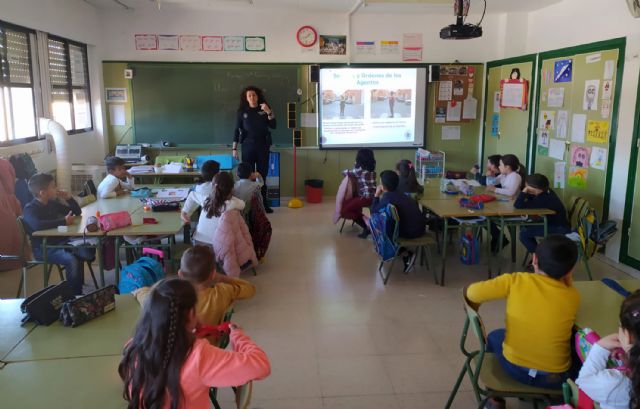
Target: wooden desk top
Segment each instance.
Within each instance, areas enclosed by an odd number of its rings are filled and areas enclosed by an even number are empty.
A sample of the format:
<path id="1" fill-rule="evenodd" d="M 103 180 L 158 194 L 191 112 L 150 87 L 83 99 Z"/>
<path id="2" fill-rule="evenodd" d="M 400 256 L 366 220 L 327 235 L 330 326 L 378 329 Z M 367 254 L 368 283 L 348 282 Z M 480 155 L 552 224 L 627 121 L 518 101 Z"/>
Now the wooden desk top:
<path id="1" fill-rule="evenodd" d="M 549 209 L 515 209 L 513 206 L 513 201 L 503 202 L 505 201 L 495 201 L 484 204 L 484 208 L 480 210 L 469 209 L 461 207 L 458 202 L 460 194 L 448 200 L 434 199 L 421 199 L 419 204 L 431 210 L 440 217 L 478 217 L 483 216 L 487 217 L 494 216 L 501 216 L 506 217 L 513 216 L 536 215 L 545 215 L 554 214 L 555 212 Z"/>
<path id="2" fill-rule="evenodd" d="M 12 408 L 51 408 L 55 409 L 80 408 L 90 408 L 121 409 L 127 406 L 122 396 L 123 384 L 118 374 L 117 369 L 121 358 L 120 354 L 108 356 L 68 359 L 59 359 L 13 363 L 9 364 L 0 371 L 0 391 L 3 407 Z"/>
<path id="3" fill-rule="evenodd" d="M 581 299 L 575 322 L 576 326 L 582 328 L 590 328 L 594 330 L 602 337 L 618 331 L 618 327 L 619 323 L 618 319 L 620 307 L 624 299 L 621 295 L 599 281 L 576 281 L 572 284 L 580 293 Z"/>
<path id="4" fill-rule="evenodd" d="M 8 362 L 31 361 L 109 355 L 120 355 L 124 345 L 132 336 L 140 311 L 140 306 L 131 294 L 116 295 L 116 309 L 82 325 L 75 328 L 64 327 L 62 323 L 57 321 L 49 326 L 37 326 L 3 359 Z"/>
<path id="5" fill-rule="evenodd" d="M 196 177 L 201 175 L 200 171 L 191 170 L 193 171 L 182 171 L 178 173 L 170 173 L 156 172 L 134 173 L 131 174 L 132 177 L 161 177 L 168 176 L 166 177 L 177 176 L 191 176 Z"/>
<path id="6" fill-rule="evenodd" d="M 29 323 L 24 326 L 20 326 L 23 315 L 19 308 L 24 299 L 13 299 L 11 300 L 0 300 L 0 359 L 4 360 L 4 357 L 30 333 L 35 328 L 35 324 Z"/>

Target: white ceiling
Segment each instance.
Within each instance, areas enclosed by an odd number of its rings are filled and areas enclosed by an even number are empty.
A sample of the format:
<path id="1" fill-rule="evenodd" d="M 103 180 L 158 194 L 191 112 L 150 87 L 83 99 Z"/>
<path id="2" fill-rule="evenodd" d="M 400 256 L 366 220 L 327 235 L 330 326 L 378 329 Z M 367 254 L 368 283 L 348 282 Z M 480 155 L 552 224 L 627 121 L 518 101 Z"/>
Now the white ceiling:
<path id="1" fill-rule="evenodd" d="M 358 0 L 159 0 L 162 10 L 237 10 L 243 11 L 256 10 L 272 10 L 276 9 L 289 10 L 335 12 L 350 12 Z M 442 14 L 453 14 L 452 5 L 453 0 L 364 0 L 365 5 L 357 13 L 391 13 L 395 12 L 406 13 L 424 12 Z M 525 12 L 542 8 L 563 1 L 559 0 L 487 0 L 487 14 L 510 12 Z M 100 9 L 121 10 L 133 9 L 138 10 L 157 10 L 157 0 L 82 0 Z M 483 0 L 471 0 L 471 13 L 476 14 L 481 13 L 484 6 Z"/>

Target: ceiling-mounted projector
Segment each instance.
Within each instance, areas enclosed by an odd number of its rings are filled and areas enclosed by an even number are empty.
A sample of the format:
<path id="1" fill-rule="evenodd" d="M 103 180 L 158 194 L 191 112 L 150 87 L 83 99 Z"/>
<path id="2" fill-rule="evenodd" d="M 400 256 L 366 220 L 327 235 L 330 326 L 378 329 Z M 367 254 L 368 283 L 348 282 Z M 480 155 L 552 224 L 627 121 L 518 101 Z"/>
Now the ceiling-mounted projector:
<path id="1" fill-rule="evenodd" d="M 486 0 L 485 1 L 485 10 L 479 23 L 475 25 L 473 24 L 465 24 L 464 19 L 468 11 L 470 0 L 454 0 L 454 9 L 456 13 L 456 23 L 443 28 L 440 32 L 440 39 L 449 39 L 458 40 L 478 38 L 482 36 L 482 27 L 480 26 L 486 10 Z"/>

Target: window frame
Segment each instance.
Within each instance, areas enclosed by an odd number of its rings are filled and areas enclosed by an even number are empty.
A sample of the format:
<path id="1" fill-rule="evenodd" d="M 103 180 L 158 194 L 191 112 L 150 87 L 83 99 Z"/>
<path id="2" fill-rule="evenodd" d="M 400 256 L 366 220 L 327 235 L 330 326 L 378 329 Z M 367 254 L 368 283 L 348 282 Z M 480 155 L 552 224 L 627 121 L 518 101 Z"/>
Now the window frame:
<path id="1" fill-rule="evenodd" d="M 63 89 L 67 91 L 70 105 L 70 112 L 73 129 L 67 130 L 67 134 L 78 134 L 93 131 L 94 127 L 93 120 L 93 114 L 91 100 L 90 77 L 88 63 L 88 46 L 85 44 L 54 35 L 47 34 L 47 58 L 49 55 L 49 40 L 57 41 L 64 44 L 64 51 L 66 55 L 66 69 L 68 82 L 65 87 L 58 85 L 50 84 L 50 93 L 49 97 L 52 101 L 51 95 L 55 89 Z M 86 128 L 76 129 L 75 108 L 73 101 L 73 90 L 85 90 L 89 107 L 89 114 L 90 126 Z M 73 86 L 73 81 L 71 69 L 71 64 L 70 45 L 78 47 L 84 50 L 84 67 L 86 79 L 86 86 Z M 47 70 L 46 75 L 50 78 L 49 64 L 47 64 Z"/>
<path id="2" fill-rule="evenodd" d="M 4 30 L 8 29 L 25 33 L 27 38 L 27 43 L 29 66 L 29 71 L 31 82 L 30 86 L 19 83 L 12 83 L 10 73 L 9 74 L 9 82 L 4 82 L 0 76 L 0 85 L 11 88 L 30 88 L 32 91 L 32 96 L 33 110 L 34 114 L 33 118 L 36 135 L 23 138 L 15 138 L 5 141 L 0 141 L 0 147 L 5 147 L 18 145 L 33 142 L 39 140 L 37 117 L 38 111 L 36 97 L 36 85 L 34 81 L 33 58 L 33 48 L 32 35 L 36 35 L 36 31 L 28 28 L 10 23 L 0 19 L 0 26 L 2 26 Z M 5 50 L 7 49 L 7 40 L 6 35 L 2 37 L 2 45 Z M 13 122 L 13 107 L 11 103 L 10 108 L 11 119 Z"/>

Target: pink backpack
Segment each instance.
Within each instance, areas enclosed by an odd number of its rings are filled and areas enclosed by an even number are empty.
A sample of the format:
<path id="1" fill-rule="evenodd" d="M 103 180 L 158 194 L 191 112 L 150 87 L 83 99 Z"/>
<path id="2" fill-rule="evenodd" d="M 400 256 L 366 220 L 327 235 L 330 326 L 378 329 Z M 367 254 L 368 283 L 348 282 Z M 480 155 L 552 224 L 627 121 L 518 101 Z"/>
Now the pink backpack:
<path id="1" fill-rule="evenodd" d="M 118 212 L 110 213 L 99 216 L 99 221 L 102 231 L 106 232 L 131 225 L 132 223 L 131 218 L 129 212 L 125 211 L 120 211 Z"/>

